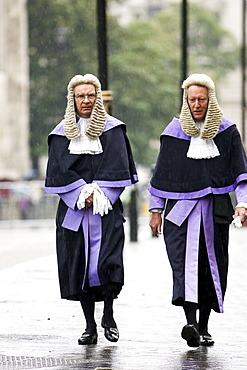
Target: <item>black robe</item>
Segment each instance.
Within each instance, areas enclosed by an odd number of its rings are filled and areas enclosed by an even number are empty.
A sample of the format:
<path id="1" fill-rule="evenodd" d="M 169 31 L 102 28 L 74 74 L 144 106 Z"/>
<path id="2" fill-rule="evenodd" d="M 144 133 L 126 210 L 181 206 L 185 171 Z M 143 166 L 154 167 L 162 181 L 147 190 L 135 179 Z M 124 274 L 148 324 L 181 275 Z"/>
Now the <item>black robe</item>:
<path id="1" fill-rule="evenodd" d="M 228 261 L 228 238 L 229 224 L 232 220 L 233 209 L 229 195 L 242 182 L 247 182 L 247 161 L 239 133 L 235 125 L 223 117 L 219 131 L 214 140 L 221 156 L 208 159 L 192 159 L 187 157 L 191 138 L 182 131 L 179 120 L 174 118 L 164 131 L 161 137 L 161 145 L 158 159 L 149 188 L 150 193 L 155 197 L 167 200 L 164 218 L 164 237 L 169 259 L 173 272 L 173 295 L 172 302 L 176 305 L 183 305 L 186 300 L 203 305 L 208 305 L 218 312 L 223 312 L 223 302 L 227 283 Z"/>
<path id="2" fill-rule="evenodd" d="M 138 181 L 130 146 L 125 130 L 125 125 L 114 117 L 108 116 L 107 124 L 104 131 L 100 137 L 103 153 L 95 155 L 85 154 L 78 155 L 69 153 L 68 146 L 70 141 L 64 136 L 63 125 L 63 120 L 49 136 L 49 156 L 45 186 L 45 192 L 60 194 L 60 199 L 58 207 L 56 221 L 57 228 L 56 237 L 59 279 L 60 283 L 61 297 L 68 299 L 79 300 L 82 292 L 90 288 L 95 290 L 95 300 L 102 300 L 100 287 L 113 283 L 117 284 L 119 288 L 115 295 L 119 293 L 124 282 L 124 274 L 122 253 L 124 244 L 123 215 L 122 205 L 119 196 L 125 186 L 129 186 Z M 77 210 L 76 203 L 80 192 L 84 185 L 95 181 L 112 202 L 113 210 L 101 217 L 99 214 L 94 215 L 91 207 L 87 210 Z"/>

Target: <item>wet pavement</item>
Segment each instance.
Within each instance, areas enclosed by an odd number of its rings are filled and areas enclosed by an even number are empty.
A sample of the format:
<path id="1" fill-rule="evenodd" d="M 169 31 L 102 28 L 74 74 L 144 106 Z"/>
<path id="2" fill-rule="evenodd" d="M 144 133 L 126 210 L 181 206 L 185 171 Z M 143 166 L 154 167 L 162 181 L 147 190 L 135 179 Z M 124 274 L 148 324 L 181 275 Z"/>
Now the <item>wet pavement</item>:
<path id="1" fill-rule="evenodd" d="M 1 253 L 0 268 L 0 369 L 29 369 L 40 368 L 44 369 L 137 370 L 156 370 L 160 369 L 179 370 L 209 369 L 234 370 L 247 368 L 247 297 L 246 293 L 247 271 L 247 228 L 238 229 L 230 228 L 230 261 L 228 287 L 226 295 L 224 314 L 212 313 L 209 330 L 215 341 L 215 346 L 191 349 L 180 336 L 181 330 L 185 322 L 182 309 L 171 305 L 172 277 L 162 238 L 152 238 L 149 229 L 147 216 L 139 219 L 139 234 L 137 243 L 128 241 L 128 225 L 126 225 L 127 238 L 124 255 L 125 265 L 125 285 L 115 305 L 115 317 L 120 333 L 120 340 L 116 343 L 107 342 L 100 324 L 103 307 L 101 302 L 96 304 L 96 318 L 98 325 L 98 345 L 79 346 L 76 341 L 86 327 L 79 303 L 60 299 L 55 251 L 55 234 L 53 224 L 41 224 L 35 225 L 26 223 L 13 228 L 0 223 L 0 249 Z"/>

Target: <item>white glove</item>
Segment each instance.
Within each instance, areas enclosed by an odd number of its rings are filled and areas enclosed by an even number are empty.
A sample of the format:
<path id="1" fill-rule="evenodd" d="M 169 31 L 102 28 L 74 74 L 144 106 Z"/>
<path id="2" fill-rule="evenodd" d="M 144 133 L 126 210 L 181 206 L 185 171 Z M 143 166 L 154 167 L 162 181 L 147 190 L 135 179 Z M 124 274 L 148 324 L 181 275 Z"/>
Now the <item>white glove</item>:
<path id="1" fill-rule="evenodd" d="M 240 228 L 242 227 L 242 223 L 240 219 L 240 216 L 236 217 L 232 222 L 232 223 L 235 227 Z"/>
<path id="2" fill-rule="evenodd" d="M 112 206 L 108 198 L 107 198 L 99 187 L 97 183 L 94 183 L 90 184 L 86 184 L 81 191 L 77 201 L 77 208 L 80 210 L 84 208 L 85 208 L 85 201 L 93 192 L 93 214 L 100 214 L 102 217 L 104 214 L 108 214 L 108 210 L 112 210 Z"/>
<path id="3" fill-rule="evenodd" d="M 85 201 L 93 192 L 95 188 L 93 185 L 94 184 L 86 184 L 81 191 L 77 201 L 77 208 L 80 210 L 84 208 L 85 208 Z"/>
<path id="4" fill-rule="evenodd" d="M 94 183 L 95 184 L 95 188 L 93 196 L 93 214 L 100 214 L 102 217 L 104 214 L 108 214 L 108 210 L 112 210 L 112 206 L 108 198 L 107 198 L 99 187 L 98 184 Z"/>

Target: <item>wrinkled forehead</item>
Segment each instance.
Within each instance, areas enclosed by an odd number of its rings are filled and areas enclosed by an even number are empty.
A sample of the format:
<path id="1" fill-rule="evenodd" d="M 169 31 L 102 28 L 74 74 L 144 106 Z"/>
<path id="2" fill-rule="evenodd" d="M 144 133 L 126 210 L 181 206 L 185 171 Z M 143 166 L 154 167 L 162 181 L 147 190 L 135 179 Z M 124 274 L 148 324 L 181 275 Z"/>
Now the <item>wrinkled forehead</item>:
<path id="1" fill-rule="evenodd" d="M 95 93 L 96 91 L 96 89 L 95 85 L 91 84 L 80 84 L 76 86 L 75 86 L 74 91 L 75 95 L 77 93 Z"/>
<path id="2" fill-rule="evenodd" d="M 193 96 L 202 96 L 208 98 L 208 88 L 204 86 L 200 85 L 198 85 L 192 84 L 194 85 L 190 85 L 187 90 L 187 95 L 188 97 Z"/>

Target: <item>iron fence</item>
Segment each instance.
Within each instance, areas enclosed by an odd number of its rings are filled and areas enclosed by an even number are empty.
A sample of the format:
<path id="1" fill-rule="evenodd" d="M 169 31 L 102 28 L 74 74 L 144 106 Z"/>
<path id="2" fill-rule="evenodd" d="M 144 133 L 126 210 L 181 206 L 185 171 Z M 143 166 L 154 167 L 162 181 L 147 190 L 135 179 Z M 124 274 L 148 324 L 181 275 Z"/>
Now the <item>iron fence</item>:
<path id="1" fill-rule="evenodd" d="M 0 220 L 26 220 L 49 219 L 54 219 L 55 217 L 57 205 L 59 200 L 57 195 L 44 194 L 44 182 L 39 180 L 33 181 L 0 181 Z"/>

